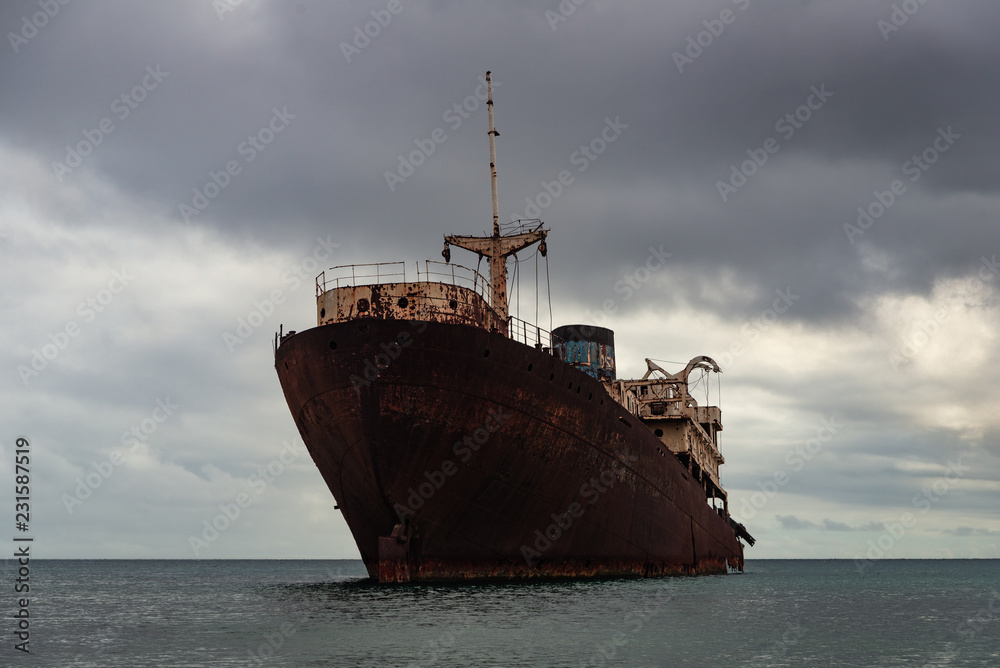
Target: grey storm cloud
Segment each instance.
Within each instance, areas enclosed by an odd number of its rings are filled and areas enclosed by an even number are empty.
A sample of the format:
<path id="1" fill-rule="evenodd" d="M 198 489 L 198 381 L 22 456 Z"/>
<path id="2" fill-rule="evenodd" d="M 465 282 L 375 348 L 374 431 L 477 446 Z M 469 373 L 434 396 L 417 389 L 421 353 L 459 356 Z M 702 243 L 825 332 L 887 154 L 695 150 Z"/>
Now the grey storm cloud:
<path id="1" fill-rule="evenodd" d="M 989 198 L 996 190 L 998 92 L 991 85 L 1000 48 L 992 37 L 1000 9 L 988 2 L 961 2 L 947 10 L 927 5 L 886 41 L 876 25 L 892 13 L 889 3 L 670 3 L 625 3 L 615 10 L 585 6 L 551 30 L 543 6 L 511 4 L 504 9 L 409 3 L 348 63 L 342 51 L 380 8 L 336 7 L 316 2 L 244 2 L 221 14 L 201 2 L 66 4 L 31 40 L 5 52 L 0 72 L 6 90 L 0 126 L 13 144 L 32 147 L 48 162 L 66 162 L 68 147 L 104 135 L 80 169 L 94 169 L 182 224 L 184 208 L 221 189 L 196 218 L 231 235 L 251 234 L 281 245 L 290 241 L 280 220 L 312 234 L 338 228 L 390 238 L 397 254 L 417 244 L 432 254 L 435 234 L 488 223 L 488 174 L 483 106 L 468 114 L 462 109 L 486 68 L 496 71 L 502 211 L 522 213 L 565 168 L 576 180 L 541 214 L 553 227 L 556 253 L 571 257 L 598 247 L 609 269 L 637 261 L 635 239 L 670 242 L 687 279 L 725 268 L 766 290 L 792 285 L 809 297 L 791 317 L 818 320 L 842 316 L 859 292 L 887 289 L 924 292 L 941 272 L 958 273 L 980 262 L 967 248 L 987 248 L 994 239 Z M 859 239 L 885 250 L 899 271 L 892 280 L 859 271 L 860 256 L 843 229 L 898 180 L 908 189 Z M 392 193 L 384 178 L 439 128 L 448 138 Z M 735 19 L 680 73 L 673 60 L 727 7 Z M 607 118 L 619 118 L 629 128 L 592 161 L 571 163 L 573 153 L 597 141 Z M 13 27 L 37 10 L 37 3 L 8 3 L 0 23 Z M 921 159 L 941 129 L 958 138 L 930 165 Z M 565 283 L 608 281 L 608 268 L 573 277 L 572 262 L 565 262 Z M 718 183 L 746 183 L 721 202 Z M 270 131 L 276 109 L 290 119 L 280 133 Z M 497 38 L 507 30 L 519 34 L 517 50 Z M 472 61 L 454 55 L 473 42 Z M 482 21 L 466 21 L 463 14 L 476 11 Z"/>
<path id="2" fill-rule="evenodd" d="M 869 522 L 861 525 L 855 526 L 828 518 L 825 518 L 818 523 L 803 519 L 793 515 L 779 515 L 774 517 L 784 529 L 796 531 L 801 530 L 818 530 L 840 532 L 880 532 L 885 530 L 885 524 L 878 522 Z"/>
<path id="3" fill-rule="evenodd" d="M 944 533 L 960 537 L 979 536 L 1000 536 L 1000 531 L 993 530 L 982 528 L 974 528 L 966 526 L 962 526 L 952 529 L 948 529 L 941 531 Z"/>

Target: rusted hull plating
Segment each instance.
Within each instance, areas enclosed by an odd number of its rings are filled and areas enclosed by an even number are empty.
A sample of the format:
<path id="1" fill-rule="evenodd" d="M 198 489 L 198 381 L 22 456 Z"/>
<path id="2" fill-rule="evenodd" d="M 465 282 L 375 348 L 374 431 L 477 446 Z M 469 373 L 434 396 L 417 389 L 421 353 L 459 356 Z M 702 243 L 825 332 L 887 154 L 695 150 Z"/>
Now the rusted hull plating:
<path id="1" fill-rule="evenodd" d="M 703 489 L 674 456 L 658 454 L 659 439 L 607 395 L 600 382 L 541 351 L 471 326 L 372 319 L 319 326 L 285 339 L 276 353 L 276 368 L 287 401 L 303 439 L 346 519 L 370 576 L 382 582 L 722 573 L 743 567 L 743 548 L 726 519 L 708 506 Z"/>

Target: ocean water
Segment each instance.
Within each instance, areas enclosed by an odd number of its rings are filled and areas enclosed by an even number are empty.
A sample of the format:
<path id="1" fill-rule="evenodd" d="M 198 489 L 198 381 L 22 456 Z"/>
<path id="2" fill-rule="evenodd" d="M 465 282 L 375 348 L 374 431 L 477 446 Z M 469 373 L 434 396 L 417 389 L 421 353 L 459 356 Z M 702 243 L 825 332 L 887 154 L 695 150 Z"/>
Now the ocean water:
<path id="1" fill-rule="evenodd" d="M 877 562 L 860 574 L 853 561 L 749 561 L 744 575 L 510 584 L 376 586 L 365 581 L 361 561 L 72 561 L 40 560 L 31 562 L 30 655 L 14 650 L 14 586 L 3 586 L 6 596 L 0 665 L 57 667 L 292 666 L 312 667 L 551 666 L 763 667 L 768 666 L 1000 666 L 1000 560 L 906 560 Z M 13 566 L 7 560 L 2 576 L 13 585 Z"/>

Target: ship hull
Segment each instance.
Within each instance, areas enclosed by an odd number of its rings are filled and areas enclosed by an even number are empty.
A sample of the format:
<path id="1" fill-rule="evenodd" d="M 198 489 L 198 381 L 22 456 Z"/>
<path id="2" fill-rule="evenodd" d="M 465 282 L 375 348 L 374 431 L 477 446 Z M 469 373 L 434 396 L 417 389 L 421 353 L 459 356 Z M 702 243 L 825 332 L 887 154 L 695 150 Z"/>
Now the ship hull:
<path id="1" fill-rule="evenodd" d="M 600 382 L 544 352 L 472 326 L 397 320 L 363 319 L 320 326 L 284 339 L 276 352 L 276 367 L 286 400 L 302 437 L 349 526 L 370 576 L 378 581 L 408 581 L 722 573 L 743 567 L 743 550 L 727 520 L 708 505 L 703 487 L 642 423 L 612 400 Z"/>

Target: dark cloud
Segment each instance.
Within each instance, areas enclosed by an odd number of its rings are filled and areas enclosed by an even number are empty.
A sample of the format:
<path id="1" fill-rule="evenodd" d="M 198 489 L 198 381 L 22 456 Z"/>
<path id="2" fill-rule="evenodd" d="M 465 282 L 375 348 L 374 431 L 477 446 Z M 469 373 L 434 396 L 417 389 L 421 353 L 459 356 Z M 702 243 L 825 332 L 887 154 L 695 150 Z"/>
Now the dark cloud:
<path id="1" fill-rule="evenodd" d="M 783 529 L 790 530 L 798 530 L 815 529 L 818 525 L 810 521 L 801 519 L 793 515 L 788 515 L 786 516 L 775 516 L 781 525 Z"/>
<path id="2" fill-rule="evenodd" d="M 976 528 L 965 526 L 961 526 L 953 529 L 946 529 L 941 531 L 943 533 L 960 537 L 981 536 L 1000 536 L 1000 530 L 996 530 L 980 527 Z"/>
<path id="3" fill-rule="evenodd" d="M 384 252 L 432 254 L 442 232 L 486 227 L 490 213 L 483 105 L 453 132 L 443 115 L 472 94 L 485 68 L 496 71 L 503 210 L 521 212 L 570 161 L 573 151 L 597 138 L 606 117 L 620 117 L 629 128 L 543 213 L 553 226 L 556 256 L 576 257 L 600 247 L 603 265 L 577 278 L 570 262 L 561 266 L 557 286 L 603 284 L 652 242 L 665 242 L 678 251 L 677 266 L 703 281 L 724 267 L 765 291 L 793 284 L 807 296 L 792 318 L 823 319 L 849 308 L 852 294 L 883 286 L 858 278 L 858 250 L 848 242 L 841 226 L 902 175 L 902 165 L 931 145 L 942 127 L 962 136 L 866 236 L 901 266 L 895 288 L 925 290 L 940 271 L 961 271 L 976 261 L 967 244 L 988 247 L 993 203 L 970 207 L 958 220 L 937 203 L 995 193 L 998 183 L 990 158 L 1000 148 L 993 128 L 999 100 L 989 82 L 1000 54 L 991 31 L 1000 9 L 984 2 L 962 2 L 967 21 L 955 26 L 941 8 L 926 7 L 887 42 L 875 26 L 888 6 L 844 2 L 835 9 L 800 3 L 733 5 L 737 20 L 680 74 L 671 59 L 719 8 L 631 3 L 617 17 L 585 6 L 552 32 L 540 7 L 512 5 L 504 10 L 411 4 L 348 63 L 341 48 L 370 17 L 366 9 L 311 3 L 248 3 L 219 18 L 210 3 L 195 0 L 167 5 L 123 3 L 67 6 L 32 41 L 4 58 L 0 76 L 12 94 L 2 101 L 4 135 L 53 162 L 107 116 L 117 126 L 84 164 L 181 221 L 179 209 L 231 159 L 242 163 L 242 170 L 201 215 L 200 223 L 282 244 L 294 243 L 281 219 L 306 235 L 331 231 L 364 247 L 357 230 L 391 240 Z M 396 192 L 389 192 L 383 175 L 439 126 L 450 136 Z M 715 186 L 771 136 L 781 149 L 724 204 Z M 111 106 L 142 80 L 149 65 L 170 73 L 124 120 Z M 265 130 L 275 107 L 296 117 L 251 164 L 246 139 Z M 2 24 L 15 25 L 36 3 L 13 3 L 5 8 Z M 815 112 L 803 107 L 820 87 L 833 95 Z M 477 44 L 472 60 L 455 56 Z M 509 34 L 519 34 L 518 49 L 510 48 Z"/>
<path id="4" fill-rule="evenodd" d="M 818 523 L 803 519 L 793 515 L 775 516 L 783 529 L 792 531 L 805 530 L 818 530 L 836 532 L 880 532 L 886 529 L 885 524 L 878 522 L 869 522 L 861 525 L 855 526 L 828 518 L 825 518 Z"/>

